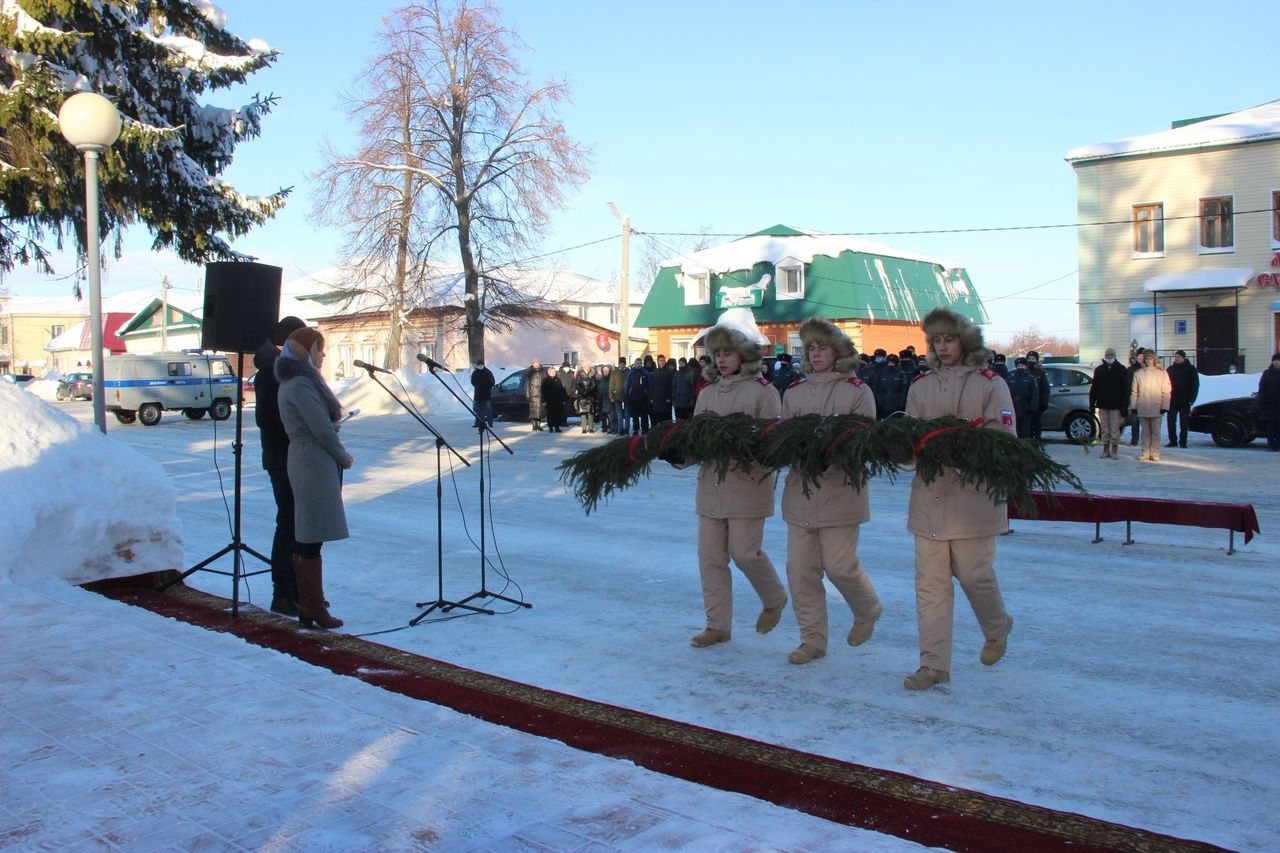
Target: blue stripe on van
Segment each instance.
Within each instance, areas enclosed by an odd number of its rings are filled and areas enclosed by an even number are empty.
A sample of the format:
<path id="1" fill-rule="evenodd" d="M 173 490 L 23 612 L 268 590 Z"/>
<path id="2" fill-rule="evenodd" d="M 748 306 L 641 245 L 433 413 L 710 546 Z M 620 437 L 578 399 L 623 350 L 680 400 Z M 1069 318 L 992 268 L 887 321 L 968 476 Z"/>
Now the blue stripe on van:
<path id="1" fill-rule="evenodd" d="M 225 386 L 229 389 L 234 388 L 235 383 L 234 379 L 229 380 L 223 379 L 210 380 L 197 377 L 176 377 L 160 379 L 119 380 L 104 380 L 104 388 L 117 389 L 132 387 L 172 387 L 210 384 L 220 386 Z"/>

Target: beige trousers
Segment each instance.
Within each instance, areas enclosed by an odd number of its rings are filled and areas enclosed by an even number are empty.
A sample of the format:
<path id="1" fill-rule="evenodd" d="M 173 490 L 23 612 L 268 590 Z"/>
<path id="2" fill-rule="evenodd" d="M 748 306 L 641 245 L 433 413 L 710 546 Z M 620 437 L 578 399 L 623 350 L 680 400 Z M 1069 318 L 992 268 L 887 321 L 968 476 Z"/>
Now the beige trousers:
<path id="1" fill-rule="evenodd" d="M 995 548 L 995 537 L 941 541 L 915 536 L 916 598 L 920 651 L 920 665 L 950 673 L 952 652 L 954 588 L 952 578 L 958 581 L 968 600 L 984 636 L 993 639 L 1003 636 L 1008 626 L 1008 617 L 993 567 Z"/>
<path id="2" fill-rule="evenodd" d="M 1097 409 L 1100 427 L 1099 440 L 1105 444 L 1119 442 L 1120 432 L 1123 426 L 1124 414 L 1121 410 L 1109 409 Z"/>
<path id="3" fill-rule="evenodd" d="M 882 608 L 874 587 L 856 555 L 861 525 L 811 528 L 788 525 L 787 577 L 794 611 L 800 630 L 800 642 L 826 652 L 828 644 L 828 621 L 827 596 L 823 581 L 824 573 L 844 599 L 858 622 L 875 621 L 881 614 Z"/>
<path id="4" fill-rule="evenodd" d="M 718 519 L 699 516 L 698 556 L 706 617 L 706 628 L 730 632 L 732 625 L 732 577 L 729 567 L 729 559 L 733 561 L 746 577 L 760 598 L 763 607 L 779 607 L 786 602 L 787 596 L 774 565 L 762 549 L 765 518 Z"/>
<path id="5" fill-rule="evenodd" d="M 1141 454 L 1156 459 L 1160 459 L 1163 415 L 1152 418 L 1146 417 L 1141 417 Z"/>

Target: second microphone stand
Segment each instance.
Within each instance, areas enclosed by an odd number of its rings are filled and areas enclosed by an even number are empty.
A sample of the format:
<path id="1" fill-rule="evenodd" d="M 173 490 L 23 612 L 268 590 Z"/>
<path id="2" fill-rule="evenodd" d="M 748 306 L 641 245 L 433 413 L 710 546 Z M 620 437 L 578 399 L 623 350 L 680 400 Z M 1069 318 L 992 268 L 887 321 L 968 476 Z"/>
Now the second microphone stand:
<path id="1" fill-rule="evenodd" d="M 486 432 L 504 448 L 509 454 L 514 455 L 513 451 L 497 434 L 469 402 L 458 393 L 436 373 L 439 364 L 420 355 L 417 357 L 427 365 L 431 373 L 441 384 L 474 418 L 479 433 L 480 457 L 479 461 L 480 469 L 479 481 L 480 497 L 480 527 L 481 589 L 462 599 L 460 605 L 479 598 L 496 599 L 525 608 L 532 608 L 531 603 L 503 595 L 487 589 L 487 558 L 485 549 L 486 537 L 485 520 L 486 514 L 485 463 L 485 444 Z"/>
<path id="2" fill-rule="evenodd" d="M 437 460 L 437 484 L 436 488 L 437 508 L 437 596 L 435 600 L 415 603 L 415 607 L 426 607 L 408 623 L 415 626 L 438 608 L 443 612 L 456 608 L 492 615 L 495 611 L 468 605 L 463 602 L 453 602 L 444 598 L 443 583 L 443 525 L 442 510 L 443 502 L 442 479 L 442 449 L 447 448 L 467 467 L 471 464 L 449 444 L 440 433 L 420 414 L 401 399 L 374 374 L 381 369 L 365 365 L 368 374 L 389 396 L 397 402 L 416 420 L 434 436 Z"/>

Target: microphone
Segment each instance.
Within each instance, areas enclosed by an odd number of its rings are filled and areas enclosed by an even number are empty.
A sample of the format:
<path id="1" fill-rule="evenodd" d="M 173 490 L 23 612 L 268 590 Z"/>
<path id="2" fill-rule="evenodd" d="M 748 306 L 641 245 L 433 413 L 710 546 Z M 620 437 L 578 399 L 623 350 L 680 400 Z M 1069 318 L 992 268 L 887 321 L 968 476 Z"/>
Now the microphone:
<path id="1" fill-rule="evenodd" d="M 429 369 L 433 372 L 438 369 L 446 370 L 448 372 L 444 365 L 440 364 L 424 354 L 420 353 L 416 355 L 417 360 L 427 365 Z"/>
<path id="2" fill-rule="evenodd" d="M 383 368 L 372 365 L 358 359 L 353 360 L 353 366 L 360 369 L 365 369 L 371 373 L 376 372 L 388 373 L 392 372 Z"/>

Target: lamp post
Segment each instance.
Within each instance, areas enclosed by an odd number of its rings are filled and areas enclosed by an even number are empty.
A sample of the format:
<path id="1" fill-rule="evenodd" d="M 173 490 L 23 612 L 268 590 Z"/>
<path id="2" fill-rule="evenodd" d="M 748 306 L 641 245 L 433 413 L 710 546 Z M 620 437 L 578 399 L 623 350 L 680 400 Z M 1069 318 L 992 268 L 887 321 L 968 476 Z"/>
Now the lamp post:
<path id="1" fill-rule="evenodd" d="M 98 180 L 98 156 L 118 139 L 121 129 L 121 118 L 113 103 L 102 95 L 91 92 L 81 92 L 68 97 L 59 110 L 59 126 L 64 137 L 78 150 L 84 153 L 86 196 L 86 242 L 90 296 L 93 404 L 95 426 L 105 434 L 106 430 L 104 389 L 102 312 L 101 305 Z"/>
<path id="2" fill-rule="evenodd" d="M 620 339 L 619 343 L 620 357 L 629 365 L 629 345 L 630 327 L 629 304 L 629 245 L 631 230 L 629 222 L 629 217 L 622 214 L 613 202 L 606 202 L 611 212 L 622 224 L 622 259 L 619 308 L 620 332 Z"/>

